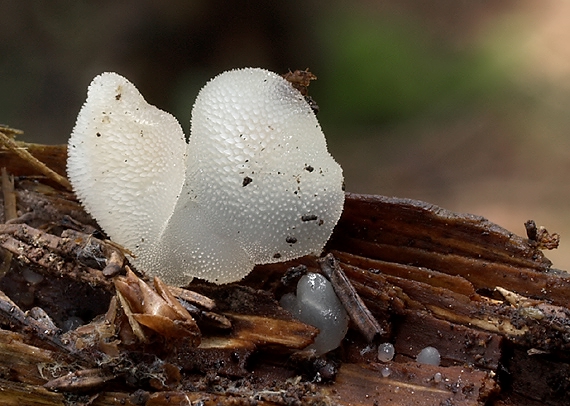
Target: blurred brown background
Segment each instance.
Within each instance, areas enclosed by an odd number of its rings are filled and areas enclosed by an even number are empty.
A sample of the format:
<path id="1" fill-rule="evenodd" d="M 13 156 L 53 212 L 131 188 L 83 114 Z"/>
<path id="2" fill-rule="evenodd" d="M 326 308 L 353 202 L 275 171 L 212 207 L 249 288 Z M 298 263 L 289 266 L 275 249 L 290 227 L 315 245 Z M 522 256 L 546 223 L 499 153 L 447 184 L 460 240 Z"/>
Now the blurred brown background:
<path id="1" fill-rule="evenodd" d="M 570 169 L 570 3 L 555 0 L 533 1 L 488 0 L 451 2 L 442 0 L 356 1 L 350 2 L 309 0 L 284 2 L 203 0 L 147 1 L 0 1 L 0 122 L 25 131 L 24 140 L 45 143 L 65 143 L 93 76 L 103 71 L 116 71 L 133 81 L 149 102 L 175 115 L 187 131 L 192 103 L 200 87 L 213 76 L 227 69 L 248 66 L 262 67 L 278 72 L 309 67 L 320 79 L 311 85 L 310 93 L 322 109 L 319 115 L 331 152 L 344 168 L 348 191 L 421 199 L 455 211 L 477 213 L 523 236 L 523 223 L 530 218 L 563 236 L 559 250 L 547 254 L 559 268 L 570 269 L 570 226 L 568 173 Z"/>

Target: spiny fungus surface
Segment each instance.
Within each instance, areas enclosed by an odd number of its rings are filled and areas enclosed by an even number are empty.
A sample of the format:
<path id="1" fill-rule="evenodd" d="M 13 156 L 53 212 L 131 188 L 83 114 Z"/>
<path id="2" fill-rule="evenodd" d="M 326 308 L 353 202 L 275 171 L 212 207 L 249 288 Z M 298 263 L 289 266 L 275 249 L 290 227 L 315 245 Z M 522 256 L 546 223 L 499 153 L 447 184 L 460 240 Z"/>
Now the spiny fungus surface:
<path id="1" fill-rule="evenodd" d="M 211 80 L 199 93 L 192 112 L 191 133 L 187 144 L 180 126 L 173 116 L 148 104 L 130 81 L 114 73 L 103 73 L 93 80 L 69 141 L 68 175 L 78 197 L 108 235 L 134 253 L 133 261 L 137 267 L 172 284 L 184 284 L 196 276 L 219 284 L 240 280 L 250 272 L 255 264 L 284 261 L 309 254 L 320 254 L 341 214 L 344 201 L 342 170 L 328 152 L 324 135 L 311 108 L 299 91 L 278 75 L 262 69 L 247 68 L 225 72 Z"/>

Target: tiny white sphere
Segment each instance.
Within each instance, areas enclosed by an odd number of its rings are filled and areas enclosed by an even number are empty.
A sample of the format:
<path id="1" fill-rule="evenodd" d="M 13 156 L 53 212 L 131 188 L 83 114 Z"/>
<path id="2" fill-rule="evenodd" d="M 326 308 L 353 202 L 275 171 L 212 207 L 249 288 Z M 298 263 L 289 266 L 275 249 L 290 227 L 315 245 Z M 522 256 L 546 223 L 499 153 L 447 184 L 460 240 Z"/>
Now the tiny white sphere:
<path id="1" fill-rule="evenodd" d="M 439 351 L 435 347 L 428 346 L 421 350 L 416 359 L 417 363 L 432 365 L 439 366 L 441 359 Z"/>
<path id="2" fill-rule="evenodd" d="M 386 378 L 390 376 L 391 374 L 391 369 L 387 367 L 383 367 L 385 368 L 382 368 L 381 373 L 382 377 Z"/>
<path id="3" fill-rule="evenodd" d="M 388 362 L 392 360 L 395 354 L 395 350 L 393 345 L 390 343 L 383 343 L 378 346 L 378 360 L 382 362 Z"/>

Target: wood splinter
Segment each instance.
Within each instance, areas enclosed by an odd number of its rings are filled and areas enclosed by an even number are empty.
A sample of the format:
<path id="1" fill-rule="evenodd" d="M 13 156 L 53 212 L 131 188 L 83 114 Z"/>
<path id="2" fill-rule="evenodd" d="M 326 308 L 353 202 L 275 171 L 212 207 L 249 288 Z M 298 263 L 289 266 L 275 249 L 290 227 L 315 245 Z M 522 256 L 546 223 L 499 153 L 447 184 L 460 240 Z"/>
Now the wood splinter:
<path id="1" fill-rule="evenodd" d="M 528 238 L 530 244 L 534 245 L 539 249 L 545 249 L 550 250 L 558 248 L 560 241 L 560 235 L 557 233 L 549 233 L 543 226 L 537 227 L 537 226 L 534 220 L 529 220 L 524 223 Z"/>
<path id="2" fill-rule="evenodd" d="M 17 217 L 17 213 L 16 196 L 14 190 L 14 180 L 13 176 L 9 176 L 5 167 L 2 167 L 1 172 L 1 186 L 4 205 L 4 218 L 6 222 Z M 13 255 L 11 252 L 7 251 L 2 262 L 0 264 L 0 275 L 5 275 L 9 270 Z"/>
<path id="3" fill-rule="evenodd" d="M 330 253 L 318 261 L 322 271 L 330 281 L 336 294 L 346 310 L 350 318 L 369 343 L 376 338 L 381 335 L 385 334 L 385 332 L 371 313 L 354 288 L 346 276 L 335 257 Z"/>
<path id="4" fill-rule="evenodd" d="M 0 146 L 2 145 L 17 156 L 28 163 L 32 167 L 40 173 L 68 190 L 72 190 L 71 185 L 67 179 L 51 169 L 46 165 L 31 154 L 28 150 L 21 146 L 9 136 L 10 133 L 15 134 L 21 134 L 21 131 L 15 130 L 2 126 L 0 126 Z"/>

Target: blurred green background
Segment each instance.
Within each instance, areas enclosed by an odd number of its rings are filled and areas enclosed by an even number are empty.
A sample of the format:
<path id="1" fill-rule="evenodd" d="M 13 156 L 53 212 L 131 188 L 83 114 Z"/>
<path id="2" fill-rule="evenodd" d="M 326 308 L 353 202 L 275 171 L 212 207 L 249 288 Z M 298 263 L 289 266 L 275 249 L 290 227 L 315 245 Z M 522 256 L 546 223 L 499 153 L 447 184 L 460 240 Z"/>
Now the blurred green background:
<path id="1" fill-rule="evenodd" d="M 452 210 L 480 214 L 524 237 L 523 223 L 530 218 L 563 236 L 560 249 L 547 254 L 559 268 L 570 269 L 570 216 L 568 212 L 570 155 L 570 3 L 550 0 L 540 2 L 495 0 L 467 2 L 405 0 L 344 2 L 311 0 L 282 2 L 205 0 L 168 2 L 136 0 L 114 1 L 0 1 L 0 122 L 25 131 L 22 140 L 45 143 L 66 143 L 92 77 L 103 71 L 116 71 L 133 81 L 148 101 L 175 115 L 187 131 L 193 99 L 205 81 L 226 69 L 246 66 L 263 67 L 280 73 L 309 67 L 319 78 L 309 89 L 321 110 L 318 117 L 328 138 L 330 151 L 344 168 L 347 191 L 408 197 L 427 201 Z"/>

